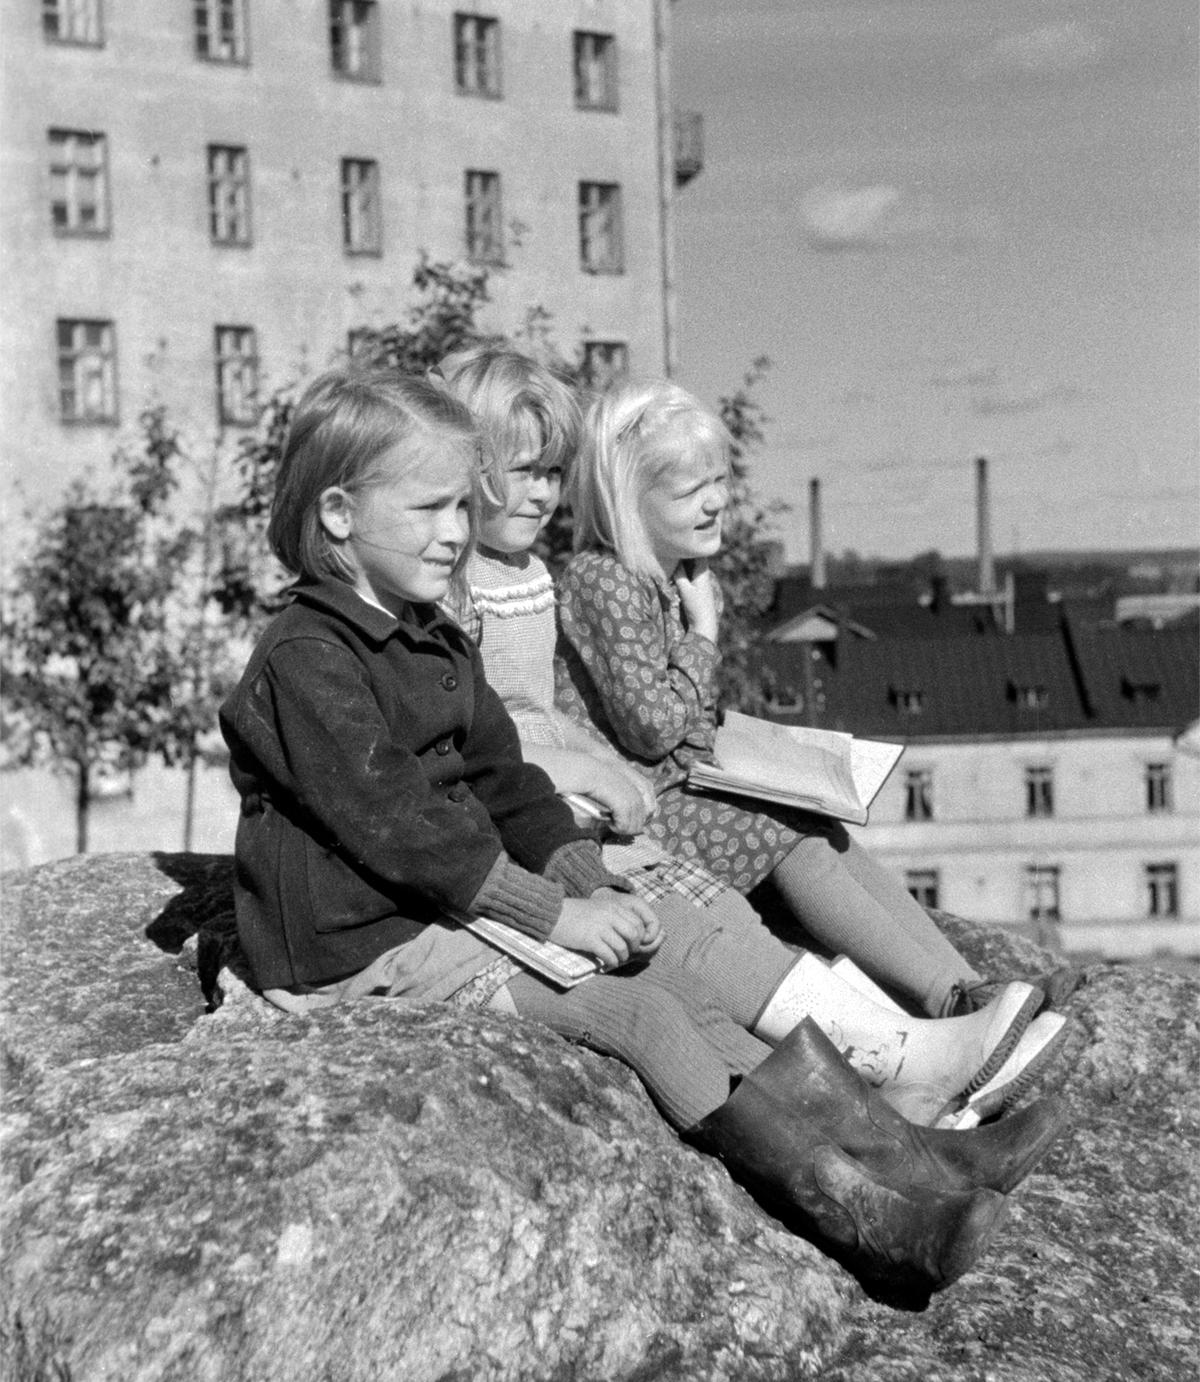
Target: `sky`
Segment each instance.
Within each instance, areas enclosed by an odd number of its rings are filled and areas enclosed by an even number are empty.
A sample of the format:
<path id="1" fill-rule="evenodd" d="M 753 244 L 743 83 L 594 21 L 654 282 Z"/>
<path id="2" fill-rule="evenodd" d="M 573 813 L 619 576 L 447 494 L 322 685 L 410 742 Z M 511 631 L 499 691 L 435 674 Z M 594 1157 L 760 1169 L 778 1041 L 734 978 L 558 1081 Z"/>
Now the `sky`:
<path id="1" fill-rule="evenodd" d="M 705 169 L 677 198 L 678 379 L 709 402 L 731 391 L 758 354 L 773 362 L 757 395 L 771 421 L 752 474 L 758 496 L 792 501 L 778 526 L 792 560 L 808 559 L 807 483 L 821 478 L 825 549 L 898 558 L 935 548 L 950 556 L 975 550 L 974 457 L 988 457 L 995 552 L 1192 545 L 1200 540 L 1200 342 L 1200 158 L 1196 0 L 681 0 L 673 6 L 675 105 L 704 115 Z"/>

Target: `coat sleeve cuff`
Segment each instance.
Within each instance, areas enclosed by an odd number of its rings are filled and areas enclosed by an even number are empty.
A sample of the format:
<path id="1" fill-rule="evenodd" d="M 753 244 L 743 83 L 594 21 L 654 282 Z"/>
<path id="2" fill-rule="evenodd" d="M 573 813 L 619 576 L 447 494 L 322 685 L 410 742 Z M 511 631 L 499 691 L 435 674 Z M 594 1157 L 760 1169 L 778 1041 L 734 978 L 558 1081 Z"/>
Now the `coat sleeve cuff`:
<path id="1" fill-rule="evenodd" d="M 534 874 L 520 867 L 505 854 L 501 852 L 468 908 L 469 914 L 488 917 L 508 924 L 524 933 L 539 939 L 546 939 L 559 919 L 564 898 L 564 887 L 559 881 Z"/>
<path id="2" fill-rule="evenodd" d="M 585 898 L 601 888 L 610 888 L 627 893 L 633 889 L 626 879 L 609 871 L 604 865 L 599 845 L 593 840 L 575 840 L 562 845 L 551 854 L 543 871 L 543 877 L 559 881 L 568 897 Z"/>

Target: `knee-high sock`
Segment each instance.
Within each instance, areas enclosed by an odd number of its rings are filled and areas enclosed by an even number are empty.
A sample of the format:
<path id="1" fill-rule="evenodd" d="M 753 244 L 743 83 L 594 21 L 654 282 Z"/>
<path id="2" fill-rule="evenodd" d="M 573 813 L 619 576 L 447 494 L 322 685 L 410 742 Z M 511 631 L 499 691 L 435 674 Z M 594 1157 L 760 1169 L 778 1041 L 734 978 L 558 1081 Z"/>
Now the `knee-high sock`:
<path id="1" fill-rule="evenodd" d="M 907 892 L 883 904 L 845 864 L 849 850 L 837 850 L 838 836 L 817 832 L 802 839 L 771 875 L 788 906 L 807 931 L 830 950 L 846 954 L 872 978 L 916 1001 L 928 1014 L 940 1013 L 953 986 L 979 977 L 948 943 L 936 944 L 937 928 Z M 865 851 L 856 851 L 853 867 L 867 873 L 883 872 L 880 866 L 864 867 Z M 877 878 L 872 877 L 873 886 L 882 891 Z"/>
<path id="2" fill-rule="evenodd" d="M 568 1038 L 626 1061 L 637 1073 L 666 1117 L 678 1130 L 692 1127 L 727 1100 L 732 1077 L 746 1074 L 769 1055 L 771 1049 L 731 1020 L 695 978 L 660 964 L 657 976 L 649 967 L 641 973 L 601 975 L 561 992 L 529 973 L 516 976 L 505 988 L 520 1015 L 540 1022 Z"/>

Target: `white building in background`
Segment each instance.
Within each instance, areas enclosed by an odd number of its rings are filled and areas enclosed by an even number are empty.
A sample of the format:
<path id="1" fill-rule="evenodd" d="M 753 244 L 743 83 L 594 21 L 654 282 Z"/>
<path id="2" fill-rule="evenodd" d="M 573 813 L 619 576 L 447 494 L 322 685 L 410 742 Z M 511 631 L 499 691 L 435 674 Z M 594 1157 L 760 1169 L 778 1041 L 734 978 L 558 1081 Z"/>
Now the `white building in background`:
<path id="1" fill-rule="evenodd" d="M 326 366 L 355 331 L 403 320 L 419 251 L 441 261 L 469 260 L 493 271 L 489 324 L 512 334 L 535 306 L 548 311 L 557 348 L 572 354 L 581 343 L 594 370 L 670 371 L 673 355 L 671 209 L 675 189 L 700 167 L 697 119 L 675 120 L 670 98 L 668 0 L 173 0 L 2 0 L 5 74 L 2 111 L 4 300 L 2 381 L 4 499 L 16 477 L 35 498 L 57 496 L 64 478 L 107 457 L 122 429 L 153 401 L 200 434 L 247 425 L 257 393 Z"/>
<path id="2" fill-rule="evenodd" d="M 770 717 L 906 743 L 906 752 L 874 803 L 861 841 L 898 872 L 923 904 L 979 920 L 1011 925 L 1070 953 L 1126 958 L 1160 955 L 1200 958 L 1200 750 L 1194 729 L 1200 710 L 1200 643 L 1194 614 L 1157 627 L 1118 623 L 1111 612 L 1050 602 L 1041 583 L 1020 583 L 999 618 L 986 602 L 884 600 L 880 591 L 818 590 L 769 637 L 762 655 L 772 689 Z"/>
<path id="3" fill-rule="evenodd" d="M 556 349 L 569 356 L 580 350 L 591 375 L 670 372 L 673 362 L 672 204 L 676 190 L 701 169 L 700 122 L 671 108 L 668 0 L 123 0 L 0 0 L 4 45 L 0 146 L 4 312 L 0 328 L 0 502 L 17 521 L 16 486 L 33 502 L 53 500 L 86 465 L 100 468 L 145 407 L 160 403 L 194 441 L 233 435 L 254 421 L 256 397 L 323 368 L 347 348 L 353 332 L 404 321 L 419 256 L 487 267 L 491 294 L 483 325 L 511 335 L 542 308 Z M 22 771 L 0 775 L 5 866 L 36 863 L 74 850 L 73 785 L 68 778 Z M 183 791 L 179 775 L 152 767 L 92 803 L 92 848 L 180 848 Z M 223 768 L 202 773 L 195 847 L 230 849 L 236 809 Z"/>
<path id="4" fill-rule="evenodd" d="M 910 889 L 924 904 L 983 921 L 1023 925 L 1031 934 L 1068 952 L 1119 958 L 1159 954 L 1200 957 L 1200 757 L 1182 748 L 1170 735 L 1113 732 L 964 740 L 914 739 L 876 801 L 861 842 L 903 874 Z"/>

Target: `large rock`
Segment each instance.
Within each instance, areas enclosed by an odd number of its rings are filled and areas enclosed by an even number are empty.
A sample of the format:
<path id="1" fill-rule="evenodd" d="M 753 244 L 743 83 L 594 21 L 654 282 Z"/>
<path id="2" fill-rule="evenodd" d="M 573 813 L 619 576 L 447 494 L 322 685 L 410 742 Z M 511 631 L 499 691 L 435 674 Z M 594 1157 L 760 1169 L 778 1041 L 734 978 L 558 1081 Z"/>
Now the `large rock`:
<path id="1" fill-rule="evenodd" d="M 1158 969 L 1095 968 L 1071 1005 L 1076 1027 L 1061 1071 L 1076 1130 L 1018 1191 L 1007 1223 L 978 1267 L 921 1313 L 903 1313 L 867 1297 L 851 1277 L 762 1212 L 715 1163 L 677 1141 L 626 1068 L 515 1020 L 380 1002 L 304 1021 L 275 1014 L 238 982 L 226 858 L 126 855 L 67 861 L 6 879 L 3 958 L 6 1135 L 0 1374 L 13 1382 L 231 1382 L 494 1379 L 955 1379 L 1057 1382 L 1190 1376 L 1197 1217 L 1197 983 Z M 999 932 L 941 919 L 976 963 L 997 972 L 1044 963 L 1044 954 Z"/>

